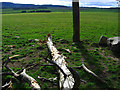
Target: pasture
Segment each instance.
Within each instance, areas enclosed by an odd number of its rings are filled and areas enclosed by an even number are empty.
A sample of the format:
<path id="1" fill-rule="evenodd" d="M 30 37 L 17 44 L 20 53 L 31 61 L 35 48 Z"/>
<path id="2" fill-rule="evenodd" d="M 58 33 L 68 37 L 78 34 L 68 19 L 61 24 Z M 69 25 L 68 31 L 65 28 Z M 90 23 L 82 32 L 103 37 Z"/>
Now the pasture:
<path id="1" fill-rule="evenodd" d="M 53 38 L 53 41 L 57 49 L 61 52 L 67 57 L 66 62 L 67 60 L 69 67 L 80 66 L 81 64 L 81 58 L 84 57 L 84 61 L 86 65 L 89 69 L 93 71 L 104 80 L 105 80 L 110 87 L 115 88 L 120 88 L 119 73 L 120 75 L 119 66 L 119 57 L 114 56 L 114 55 L 108 47 L 99 47 L 97 44 L 99 40 L 100 36 L 113 37 L 118 36 L 118 13 L 113 11 L 105 12 L 98 11 L 96 12 L 80 12 L 80 39 L 83 43 L 78 43 L 76 44 L 72 42 L 73 24 L 72 12 L 62 12 L 40 13 L 26 13 L 6 14 L 2 14 L 2 47 L 2 59 L 3 61 L 7 60 L 8 57 L 19 54 L 20 56 L 13 58 L 8 65 L 15 71 L 19 70 L 23 67 L 28 67 L 37 64 L 39 64 L 32 68 L 27 70 L 27 73 L 35 78 L 38 82 L 42 88 L 54 88 L 58 87 L 54 85 L 49 82 L 44 82 L 38 79 L 37 77 L 39 76 L 47 78 L 56 77 L 56 75 L 55 68 L 51 66 L 41 66 L 42 64 L 46 64 L 46 61 L 42 58 L 47 56 L 48 54 L 48 50 L 46 45 L 42 43 L 40 45 L 38 42 L 34 41 L 35 39 L 46 40 L 46 35 L 50 32 Z M 108 86 L 102 85 L 93 77 L 89 75 L 82 70 L 77 70 L 81 76 L 81 78 L 87 82 L 88 83 L 81 83 L 80 88 L 104 88 Z M 13 84 L 13 88 L 20 87 L 25 87 L 30 88 L 26 82 L 26 84 L 22 84 L 20 85 L 18 81 L 17 83 Z M 69 49 L 71 52 L 71 54 L 65 51 L 65 49 Z M 13 48 L 8 47 L 8 45 L 15 45 L 15 47 Z M 11 76 L 7 77 L 2 76 L 4 79 L 11 78 Z M 6 71 L 5 67 L 2 71 Z"/>

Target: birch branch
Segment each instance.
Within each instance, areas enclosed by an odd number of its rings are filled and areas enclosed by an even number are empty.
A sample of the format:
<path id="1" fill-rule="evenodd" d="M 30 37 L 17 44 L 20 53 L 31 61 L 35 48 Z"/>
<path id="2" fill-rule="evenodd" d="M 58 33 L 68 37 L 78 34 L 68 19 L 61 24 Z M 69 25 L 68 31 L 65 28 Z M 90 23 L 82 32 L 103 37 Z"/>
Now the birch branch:
<path id="1" fill-rule="evenodd" d="M 10 84 L 13 82 L 9 81 L 9 83 L 7 83 L 1 87 L 4 88 L 10 86 Z"/>
<path id="2" fill-rule="evenodd" d="M 105 81 L 100 78 L 100 77 L 90 70 L 83 64 L 82 65 L 83 69 L 90 74 L 95 77 L 100 81 L 103 83 L 107 84 Z"/>
<path id="3" fill-rule="evenodd" d="M 7 61 L 5 61 L 4 66 L 10 71 L 12 72 L 8 73 L 9 75 L 10 74 L 20 81 L 23 81 L 28 83 L 32 89 L 35 89 L 40 90 L 40 87 L 35 79 L 27 74 L 26 73 L 26 69 L 23 69 L 19 71 L 15 72 L 10 68 L 7 66 L 8 62 L 10 60 L 9 57 Z M 7 73 L 3 73 L 3 74 L 7 74 Z M 6 85 L 7 85 L 7 84 L 6 83 Z"/>
<path id="4" fill-rule="evenodd" d="M 59 52 L 55 47 L 52 42 L 52 37 L 49 33 L 47 36 L 48 41 L 47 39 L 47 45 L 49 49 L 50 53 L 51 51 L 52 60 L 50 61 L 54 61 L 56 65 L 59 69 L 58 71 L 59 73 L 60 78 L 59 81 L 59 88 L 61 89 L 65 89 L 63 90 L 68 89 L 66 90 L 70 89 L 73 89 L 75 84 L 75 80 L 73 76 L 73 75 L 69 69 L 68 70 L 67 64 L 64 58 L 66 57 L 62 55 L 61 56 Z M 65 76 L 66 74 L 66 78 Z"/>

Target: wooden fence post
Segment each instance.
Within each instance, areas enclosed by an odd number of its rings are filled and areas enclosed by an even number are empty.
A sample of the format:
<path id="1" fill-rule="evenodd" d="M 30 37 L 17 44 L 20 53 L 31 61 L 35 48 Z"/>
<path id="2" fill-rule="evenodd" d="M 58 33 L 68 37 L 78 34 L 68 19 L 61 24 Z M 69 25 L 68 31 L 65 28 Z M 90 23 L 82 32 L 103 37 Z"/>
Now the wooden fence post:
<path id="1" fill-rule="evenodd" d="M 80 27 L 79 14 L 79 0 L 72 0 L 72 4 L 73 12 L 73 42 L 79 42 L 80 40 Z"/>

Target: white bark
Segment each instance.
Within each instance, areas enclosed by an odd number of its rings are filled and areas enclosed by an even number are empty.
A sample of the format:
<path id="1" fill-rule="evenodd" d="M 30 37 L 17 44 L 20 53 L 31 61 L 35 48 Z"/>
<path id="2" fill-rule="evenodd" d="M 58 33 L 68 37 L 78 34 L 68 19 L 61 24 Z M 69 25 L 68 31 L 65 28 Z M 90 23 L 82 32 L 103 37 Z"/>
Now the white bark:
<path id="1" fill-rule="evenodd" d="M 10 85 L 12 82 L 10 80 L 10 82 L 5 84 L 5 85 L 2 86 L 2 88 L 4 88 Z"/>
<path id="2" fill-rule="evenodd" d="M 60 75 L 59 85 L 61 90 L 63 87 L 63 90 L 70 89 L 72 89 L 74 87 L 75 81 L 72 74 L 68 68 L 67 69 L 67 64 L 64 58 L 66 58 L 64 56 L 59 54 L 59 52 L 55 47 L 54 45 L 53 47 L 52 38 L 49 34 L 48 37 L 48 39 L 47 44 L 52 56 L 52 60 L 61 68 L 66 75 L 66 78 L 65 75 L 60 71 L 62 70 L 58 70 L 58 71 Z"/>
<path id="3" fill-rule="evenodd" d="M 25 82 L 27 82 L 33 90 L 35 89 L 36 90 L 40 90 L 41 89 L 36 80 L 32 77 L 27 74 L 26 73 L 26 69 L 23 69 L 19 71 L 15 72 L 10 68 L 7 66 L 8 63 L 10 59 L 12 59 L 14 57 L 19 56 L 17 55 L 13 56 L 10 58 L 9 56 L 8 60 L 5 61 L 3 65 L 4 66 L 10 71 L 12 72 L 10 74 L 19 80 Z M 9 74 L 9 73 L 8 72 L 8 74 Z M 6 83 L 6 85 L 7 85 L 7 84 Z M 3 86 L 3 88 L 4 88 L 4 87 Z"/>
<path id="4" fill-rule="evenodd" d="M 19 80 L 25 82 L 27 82 L 33 90 L 35 89 L 36 90 L 40 90 L 41 89 L 36 80 L 27 74 L 26 73 L 26 69 L 24 69 L 24 70 L 20 72 L 18 71 L 19 72 L 14 72 L 12 69 L 7 66 L 5 66 L 6 68 L 10 70 L 13 74 L 12 75 Z M 7 85 L 7 84 L 6 83 L 6 85 Z M 4 86 L 3 87 L 4 89 Z"/>
<path id="5" fill-rule="evenodd" d="M 26 71 L 25 68 L 21 74 L 20 72 L 20 76 L 24 77 L 22 79 L 27 82 L 29 83 L 31 88 L 34 89 L 40 90 L 40 86 L 38 84 L 36 80 L 27 74 L 26 75 Z"/>

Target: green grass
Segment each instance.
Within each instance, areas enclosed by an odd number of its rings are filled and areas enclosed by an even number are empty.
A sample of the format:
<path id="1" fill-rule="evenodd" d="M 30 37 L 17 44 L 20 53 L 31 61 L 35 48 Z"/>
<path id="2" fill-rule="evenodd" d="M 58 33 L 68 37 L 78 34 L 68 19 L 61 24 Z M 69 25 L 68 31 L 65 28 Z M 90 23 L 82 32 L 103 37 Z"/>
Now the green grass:
<path id="1" fill-rule="evenodd" d="M 7 60 L 7 57 L 19 54 L 20 56 L 15 58 L 11 60 L 12 65 L 9 66 L 14 67 L 15 70 L 17 70 L 28 65 L 39 63 L 42 64 L 46 64 L 46 63 L 43 59 L 44 56 L 45 58 L 48 54 L 48 50 L 46 45 L 44 44 L 39 45 L 38 43 L 33 40 L 36 39 L 44 40 L 46 39 L 46 35 L 50 32 L 53 38 L 53 41 L 56 46 L 60 51 L 64 55 L 67 57 L 66 61 L 67 61 L 70 67 L 76 66 L 80 66 L 81 64 L 81 58 L 84 57 L 85 59 L 84 61 L 86 66 L 107 82 L 111 87 L 116 88 L 120 88 L 120 83 L 118 79 L 119 70 L 117 69 L 119 68 L 117 59 L 110 58 L 115 56 L 113 54 L 107 47 L 93 47 L 92 44 L 94 43 L 98 43 L 100 36 L 103 35 L 107 37 L 113 37 L 118 36 L 118 13 L 116 12 L 111 11 L 107 12 L 100 12 L 96 11 L 98 12 L 80 12 L 80 38 L 83 43 L 79 43 L 75 44 L 72 42 L 73 26 L 72 12 L 62 12 L 40 13 L 28 13 L 6 14 L 2 14 L 2 34 L 3 44 L 2 42 L 3 49 L 2 47 L 3 55 L 3 61 Z M 38 82 L 42 88 L 47 88 L 51 87 L 55 88 L 58 86 L 55 86 L 48 82 L 44 82 L 40 81 L 37 77 L 40 76 L 48 78 L 54 77 L 58 76 L 57 75 L 55 71 L 55 68 L 50 66 L 48 67 L 41 66 L 37 66 L 27 71 L 27 73 L 35 78 Z M 100 88 L 104 87 L 104 85 L 100 85 L 100 83 L 96 81 L 96 79 L 90 75 L 89 75 L 82 70 L 77 70 L 80 75 L 83 79 L 87 81 L 87 83 L 85 84 L 81 84 L 80 87 L 85 89 L 92 88 Z M 14 87 L 18 86 L 19 87 L 29 87 L 27 84 L 19 86 L 19 83 L 15 83 Z M 4 45 L 16 45 L 16 47 L 15 48 L 11 48 Z M 65 43 L 60 41 L 60 39 L 64 39 L 69 41 Z M 71 52 L 71 54 L 66 52 L 64 49 L 69 49 Z M 99 54 L 103 52 L 103 51 L 106 51 L 103 56 Z M 27 41 L 30 39 L 34 41 L 31 42 Z M 19 36 L 21 38 L 16 38 L 15 36 Z M 112 56 L 107 58 L 104 56 Z M 5 70 L 7 69 L 3 69 L 3 71 Z"/>

